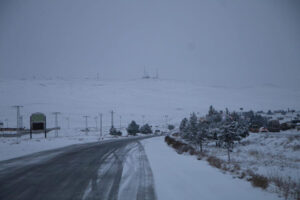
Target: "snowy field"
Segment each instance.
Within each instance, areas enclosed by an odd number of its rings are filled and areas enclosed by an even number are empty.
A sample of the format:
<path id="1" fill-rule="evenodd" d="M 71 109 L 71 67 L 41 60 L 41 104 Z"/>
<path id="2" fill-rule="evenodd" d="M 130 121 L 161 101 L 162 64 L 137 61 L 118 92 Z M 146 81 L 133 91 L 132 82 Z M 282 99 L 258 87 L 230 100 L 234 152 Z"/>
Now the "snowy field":
<path id="1" fill-rule="evenodd" d="M 215 168 L 210 167 L 207 162 L 199 161 L 193 156 L 183 155 L 177 154 L 174 149 L 166 145 L 162 137 L 155 138 L 144 140 L 143 142 L 153 173 L 158 199 L 173 199 L 171 200 L 194 199 L 217 200 L 223 199 L 240 200 L 240 199 L 247 200 L 274 200 L 279 199 L 275 194 L 269 193 L 261 189 L 252 187 L 250 183 L 239 179 L 235 179 L 230 175 L 225 175 Z"/>
<path id="2" fill-rule="evenodd" d="M 290 177 L 296 181 L 300 180 L 300 131 L 294 130 L 289 130 L 287 131 L 283 131 L 276 133 L 250 133 L 250 136 L 243 140 L 240 144 L 236 144 L 236 146 L 231 154 L 232 162 L 238 163 L 244 170 L 250 169 L 256 173 L 261 174 L 266 176 L 270 176 L 275 175 L 283 177 Z M 205 150 L 211 155 L 216 156 L 224 160 L 227 160 L 227 153 L 226 149 L 214 148 L 214 143 Z"/>
<path id="3" fill-rule="evenodd" d="M 136 120 L 138 124 L 149 123 L 156 129 L 163 130 L 168 122 L 177 126 L 182 118 L 195 111 L 200 116 L 207 112 L 209 105 L 213 105 L 217 109 L 223 109 L 236 110 L 242 107 L 246 110 L 250 109 L 257 110 L 280 109 L 292 108 L 298 110 L 300 109 L 300 91 L 296 89 L 290 89 L 266 85 L 243 87 L 235 87 L 205 86 L 196 82 L 169 80 L 143 80 L 113 81 L 79 80 L 0 80 L 0 121 L 4 122 L 4 127 L 16 127 L 16 110 L 11 106 L 22 105 L 21 112 L 24 127 L 29 128 L 29 116 L 35 112 L 42 112 L 47 115 L 47 127 L 54 127 L 54 116 L 52 112 L 62 112 L 59 116 L 59 125 L 61 129 L 58 138 L 54 137 L 54 132 L 49 133 L 48 139 L 43 139 L 43 134 L 35 135 L 33 140 L 29 140 L 28 135 L 21 138 L 6 138 L 0 137 L 0 160 L 7 159 L 39 151 L 77 143 L 93 142 L 98 140 L 98 132 L 92 132 L 87 136 L 79 130 L 85 127 L 84 115 L 88 115 L 88 128 L 96 129 L 96 120 L 99 124 L 98 114 L 103 113 L 104 134 L 107 134 L 111 122 L 110 111 L 114 109 L 114 122 L 116 128 L 121 128 L 125 135 L 125 129 L 131 120 Z"/>
<path id="4" fill-rule="evenodd" d="M 243 172 L 248 173 L 252 173 L 262 175 L 270 180 L 270 186 L 266 189 L 271 192 L 275 192 L 282 196 L 286 195 L 297 187 L 299 193 L 300 179 L 300 131 L 294 130 L 283 131 L 276 133 L 250 133 L 250 136 L 243 140 L 240 144 L 236 144 L 235 147 L 231 153 L 231 163 L 239 166 L 239 175 Z M 207 155 L 219 158 L 226 163 L 227 159 L 227 153 L 226 149 L 216 148 L 212 142 L 204 150 Z M 290 193 L 289 195 L 289 199 L 293 199 Z M 294 186 L 293 183 L 298 184 L 298 186 Z M 290 188 L 287 188 L 288 184 Z"/>

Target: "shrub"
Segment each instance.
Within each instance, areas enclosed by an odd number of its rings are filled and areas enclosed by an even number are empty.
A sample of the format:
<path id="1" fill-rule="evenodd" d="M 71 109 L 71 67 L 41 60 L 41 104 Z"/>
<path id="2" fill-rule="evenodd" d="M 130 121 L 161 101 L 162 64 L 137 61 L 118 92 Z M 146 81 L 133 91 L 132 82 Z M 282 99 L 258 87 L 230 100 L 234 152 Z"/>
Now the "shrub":
<path id="1" fill-rule="evenodd" d="M 166 136 L 165 138 L 165 142 L 169 145 L 171 145 L 175 150 L 176 148 L 177 153 L 181 154 L 187 152 L 185 153 L 189 153 L 191 155 L 196 155 L 197 153 L 197 151 L 191 146 L 180 141 L 178 141 L 175 139 L 169 136 Z"/>
<path id="2" fill-rule="evenodd" d="M 262 189 L 266 189 L 268 187 L 269 183 L 269 179 L 267 177 L 260 175 L 256 174 L 253 174 L 252 177 L 251 182 L 254 187 L 261 187 Z"/>
<path id="3" fill-rule="evenodd" d="M 233 167 L 234 169 L 234 171 L 238 171 L 242 169 L 241 168 L 239 164 L 235 163 Z"/>
<path id="4" fill-rule="evenodd" d="M 202 158 L 207 157 L 207 154 L 203 152 L 199 152 L 198 155 L 197 159 L 200 160 L 202 160 Z"/>
<path id="5" fill-rule="evenodd" d="M 195 149 L 190 147 L 189 150 L 190 155 L 195 155 L 196 153 L 196 151 L 194 150 Z"/>
<path id="6" fill-rule="evenodd" d="M 168 145 L 169 139 L 171 137 L 168 136 L 165 137 L 165 141 Z"/>
<path id="7" fill-rule="evenodd" d="M 245 178 L 246 174 L 245 172 L 242 172 L 240 176 L 238 177 L 241 179 Z"/>
<path id="8" fill-rule="evenodd" d="M 278 188 L 279 190 L 285 198 L 286 199 L 288 199 L 289 196 L 294 196 L 296 200 L 300 199 L 300 181 L 296 182 L 291 179 L 290 177 L 284 177 L 277 175 L 279 174 L 274 174 L 269 176 L 269 180 L 275 184 Z"/>
<path id="9" fill-rule="evenodd" d="M 190 146 L 186 145 L 185 144 L 182 148 L 182 152 L 189 152 L 190 150 Z"/>
<path id="10" fill-rule="evenodd" d="M 207 159 L 207 160 L 211 166 L 221 169 L 222 168 L 222 164 L 225 162 L 223 161 L 222 160 L 218 158 L 213 156 L 209 156 Z"/>
<path id="11" fill-rule="evenodd" d="M 183 144 L 182 142 L 177 141 L 176 140 L 172 146 L 174 146 L 172 147 L 178 150 L 182 148 Z"/>

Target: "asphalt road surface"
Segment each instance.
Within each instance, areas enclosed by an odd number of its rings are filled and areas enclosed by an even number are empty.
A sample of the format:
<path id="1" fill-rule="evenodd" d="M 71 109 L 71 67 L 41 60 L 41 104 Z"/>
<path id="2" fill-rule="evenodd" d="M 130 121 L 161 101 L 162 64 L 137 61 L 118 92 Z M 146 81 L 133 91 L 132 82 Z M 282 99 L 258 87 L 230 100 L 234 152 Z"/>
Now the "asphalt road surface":
<path id="1" fill-rule="evenodd" d="M 19 158 L 0 162 L 0 200 L 59 200 L 70 199 L 75 200 L 104 199 L 145 200 L 143 199 L 155 200 L 156 197 L 152 172 L 146 155 L 143 147 L 140 143 L 138 138 L 122 140 L 71 146 L 54 150 L 42 152 Z"/>

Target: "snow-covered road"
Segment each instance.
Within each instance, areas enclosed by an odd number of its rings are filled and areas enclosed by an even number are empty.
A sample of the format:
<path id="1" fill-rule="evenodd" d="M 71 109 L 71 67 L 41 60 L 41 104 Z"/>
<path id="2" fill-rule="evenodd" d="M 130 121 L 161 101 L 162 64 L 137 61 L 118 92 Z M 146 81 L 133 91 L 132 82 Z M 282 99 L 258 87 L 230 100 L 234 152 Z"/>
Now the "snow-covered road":
<path id="1" fill-rule="evenodd" d="M 245 180 L 235 179 L 230 175 L 224 174 L 217 169 L 210 167 L 206 161 L 198 161 L 194 156 L 184 155 L 178 155 L 171 147 L 167 146 L 162 137 L 143 140 L 142 142 L 144 145 L 154 176 L 157 195 L 158 199 L 165 200 L 181 200 L 185 199 L 192 200 L 218 200 L 222 199 L 239 200 L 274 200 L 279 199 L 276 195 L 264 191 L 258 188 L 253 188 L 250 183 L 246 182 Z"/>
<path id="2" fill-rule="evenodd" d="M 0 199 L 6 199 L 13 200 L 17 199 L 28 200 L 38 200 L 83 199 L 147 199 L 151 200 L 156 198 L 151 168 L 150 167 L 143 147 L 138 139 L 108 141 L 101 143 L 91 143 L 83 145 L 75 145 L 55 150 L 47 151 L 15 159 L 0 162 Z"/>

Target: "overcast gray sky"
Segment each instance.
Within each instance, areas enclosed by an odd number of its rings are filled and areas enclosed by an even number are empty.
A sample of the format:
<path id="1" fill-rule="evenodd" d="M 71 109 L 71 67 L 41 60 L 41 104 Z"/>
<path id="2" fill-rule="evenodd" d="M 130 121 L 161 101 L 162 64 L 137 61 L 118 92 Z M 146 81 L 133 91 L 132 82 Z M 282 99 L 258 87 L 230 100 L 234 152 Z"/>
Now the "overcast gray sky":
<path id="1" fill-rule="evenodd" d="M 158 68 L 162 77 L 174 79 L 197 80 L 216 85 L 229 84 L 240 84 L 245 85 L 271 83 L 279 85 L 300 85 L 300 1 L 295 0 L 147 0 L 10 0 L 0 0 L 0 78 L 20 78 L 34 75 L 41 76 L 58 76 L 72 77 L 91 76 L 99 72 L 101 76 L 109 79 L 128 78 L 137 78 L 142 75 L 144 65 L 151 74 Z"/>

